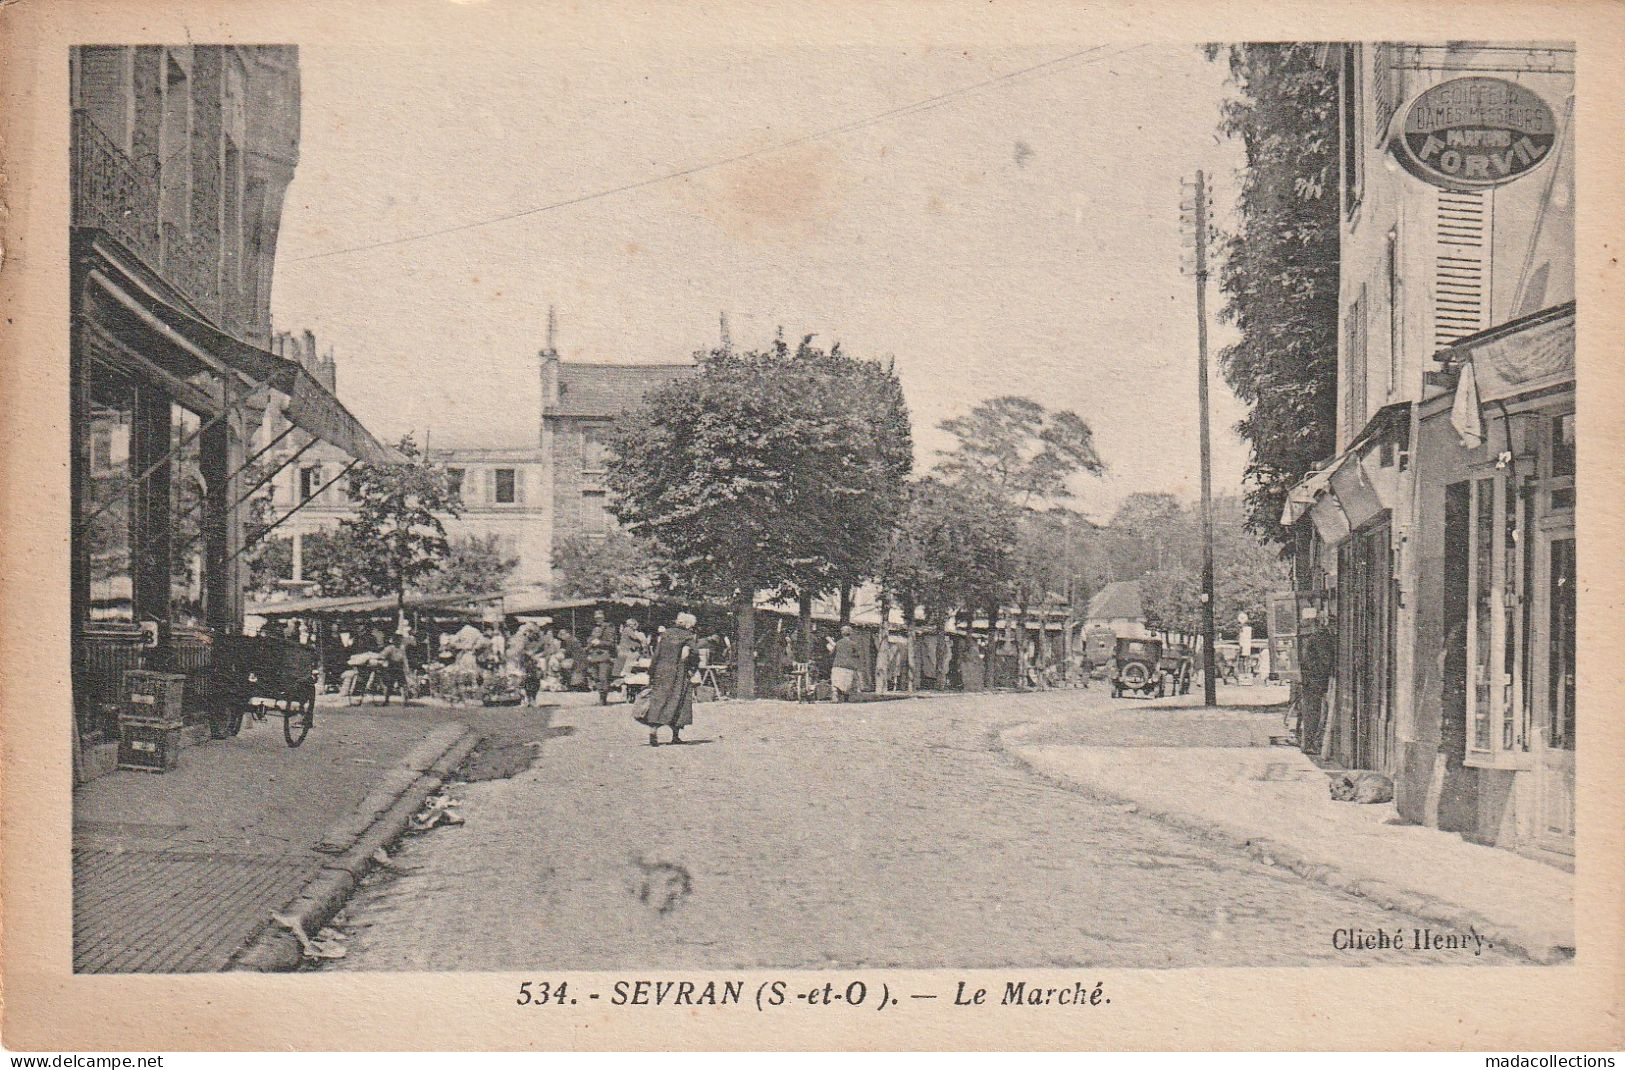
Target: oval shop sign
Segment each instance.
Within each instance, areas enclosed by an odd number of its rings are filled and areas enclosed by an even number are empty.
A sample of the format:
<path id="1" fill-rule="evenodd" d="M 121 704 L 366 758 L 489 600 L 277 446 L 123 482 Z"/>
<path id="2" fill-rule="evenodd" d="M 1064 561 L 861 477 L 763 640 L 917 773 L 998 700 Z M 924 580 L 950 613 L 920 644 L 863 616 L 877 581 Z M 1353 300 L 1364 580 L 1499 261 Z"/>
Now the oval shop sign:
<path id="1" fill-rule="evenodd" d="M 1556 134 L 1553 110 L 1534 92 L 1517 83 L 1490 77 L 1462 77 L 1440 83 L 1423 92 L 1409 105 L 1394 151 L 1405 168 L 1424 181 L 1447 188 L 1480 189 L 1511 182 L 1532 170 L 1551 153 Z"/>

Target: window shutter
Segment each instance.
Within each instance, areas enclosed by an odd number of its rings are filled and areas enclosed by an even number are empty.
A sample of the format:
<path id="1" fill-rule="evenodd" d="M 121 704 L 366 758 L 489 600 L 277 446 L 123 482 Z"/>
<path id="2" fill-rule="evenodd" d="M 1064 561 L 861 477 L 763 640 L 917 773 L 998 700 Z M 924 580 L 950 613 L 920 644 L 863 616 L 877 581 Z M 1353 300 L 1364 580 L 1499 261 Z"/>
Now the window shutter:
<path id="1" fill-rule="evenodd" d="M 515 466 L 514 471 L 514 502 L 522 505 L 525 501 L 526 469 L 522 466 Z"/>
<path id="2" fill-rule="evenodd" d="M 1439 349 L 1484 328 L 1488 321 L 1490 240 L 1493 226 L 1491 198 L 1482 192 L 1461 192 L 1437 190 L 1436 243 L 1434 278 L 1434 346 Z"/>
<path id="3" fill-rule="evenodd" d="M 496 490 L 496 471 L 493 467 L 485 470 L 485 501 L 491 503 L 495 503 L 497 499 Z"/>

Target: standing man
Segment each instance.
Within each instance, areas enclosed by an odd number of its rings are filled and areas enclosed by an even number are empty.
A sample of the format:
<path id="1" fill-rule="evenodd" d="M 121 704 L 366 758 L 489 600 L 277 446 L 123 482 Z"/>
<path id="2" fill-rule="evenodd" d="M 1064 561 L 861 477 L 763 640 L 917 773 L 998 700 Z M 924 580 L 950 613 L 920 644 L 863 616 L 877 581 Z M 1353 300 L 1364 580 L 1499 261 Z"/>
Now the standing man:
<path id="1" fill-rule="evenodd" d="M 839 639 L 833 643 L 831 679 L 832 701 L 839 702 L 851 701 L 861 679 L 863 664 L 858 641 L 854 638 L 852 625 L 846 624 L 841 626 Z"/>
<path id="2" fill-rule="evenodd" d="M 599 692 L 600 705 L 606 705 L 618 644 L 618 633 L 616 627 L 607 621 L 604 610 L 594 610 L 594 625 L 587 644 L 587 660 L 592 687 Z"/>
<path id="3" fill-rule="evenodd" d="M 1300 749 L 1306 754 L 1317 755 L 1321 752 L 1324 732 L 1324 703 L 1335 661 L 1335 649 L 1333 639 L 1322 618 L 1317 614 L 1307 631 L 1299 636 L 1299 656 L 1300 678 L 1297 697 L 1298 735 Z"/>

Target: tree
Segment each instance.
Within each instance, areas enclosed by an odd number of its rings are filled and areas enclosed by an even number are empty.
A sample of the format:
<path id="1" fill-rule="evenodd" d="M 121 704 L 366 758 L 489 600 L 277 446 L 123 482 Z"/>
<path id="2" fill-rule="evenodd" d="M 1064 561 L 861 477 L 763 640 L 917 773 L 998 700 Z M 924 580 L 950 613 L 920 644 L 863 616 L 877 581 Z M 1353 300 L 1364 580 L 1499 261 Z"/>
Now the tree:
<path id="1" fill-rule="evenodd" d="M 1200 630 L 1202 624 L 1201 607 L 1201 583 L 1199 571 L 1186 563 L 1177 561 L 1142 574 L 1138 579 L 1141 602 L 1149 626 L 1160 631 L 1193 634 Z"/>
<path id="2" fill-rule="evenodd" d="M 875 573 L 893 524 L 905 505 L 906 481 L 912 469 L 913 452 L 909 414 L 893 364 L 857 359 L 844 352 L 838 342 L 826 351 L 812 345 L 812 336 L 806 336 L 792 353 L 781 339 L 772 350 L 780 372 L 796 385 L 809 436 L 803 444 L 804 458 L 788 473 L 789 491 L 795 504 L 788 518 L 799 528 L 794 538 L 805 554 L 791 561 L 790 591 L 798 598 L 801 660 L 810 658 L 813 598 L 835 591 L 843 592 L 842 606 L 850 609 L 849 589 Z"/>
<path id="3" fill-rule="evenodd" d="M 399 612 L 404 612 L 406 592 L 438 570 L 450 549 L 441 517 L 461 516 L 461 500 L 442 467 L 426 462 L 410 434 L 401 439 L 397 447 L 407 460 L 392 464 L 361 464 L 351 471 L 349 494 L 356 507 L 356 515 L 340 521 L 339 529 L 356 555 L 353 562 L 360 579 L 376 594 L 394 594 Z"/>
<path id="4" fill-rule="evenodd" d="M 498 535 L 492 534 L 486 536 L 468 535 L 449 541 L 447 551 L 438 568 L 429 574 L 418 586 L 424 592 L 440 594 L 485 594 L 501 590 L 519 563 L 516 557 L 505 556 L 501 550 Z"/>
<path id="5" fill-rule="evenodd" d="M 314 594 L 326 597 L 340 597 L 378 594 L 361 565 L 365 555 L 350 532 L 339 529 L 304 532 L 301 537 L 301 579 L 312 583 Z M 251 564 L 251 590 L 262 595 L 274 592 L 280 580 L 292 579 L 292 538 L 288 536 L 271 536 L 262 542 Z"/>
<path id="6" fill-rule="evenodd" d="M 936 470 L 946 479 L 993 496 L 1012 526 L 1012 540 L 1030 551 L 1005 560 L 1005 592 L 1016 603 L 1018 642 L 1025 642 L 1027 608 L 1050 580 L 1049 564 L 1035 541 L 1034 527 L 1043 528 L 1044 522 L 1033 518 L 1038 505 L 1054 505 L 1073 496 L 1070 481 L 1079 474 L 1101 477 L 1107 468 L 1095 449 L 1091 428 L 1078 414 L 1064 410 L 1052 411 L 1029 398 L 1003 396 L 979 403 L 968 414 L 943 421 L 940 427 L 958 440 L 955 446 L 941 457 Z M 988 607 L 990 629 L 996 625 L 1000 600 L 994 599 Z"/>
<path id="7" fill-rule="evenodd" d="M 958 440 L 954 448 L 943 455 L 936 467 L 943 477 L 958 482 L 973 482 L 992 488 L 1017 508 L 1029 508 L 1038 500 L 1071 499 L 1070 479 L 1080 473 L 1102 476 L 1106 467 L 1094 448 L 1092 430 L 1080 416 L 1067 410 L 1051 411 L 1029 398 L 1005 396 L 978 403 L 968 414 L 943 421 L 939 427 Z"/>
<path id="8" fill-rule="evenodd" d="M 560 540 L 555 546 L 552 555 L 555 589 L 560 596 L 574 598 L 605 598 L 621 596 L 646 596 L 654 592 L 656 581 L 652 549 L 617 527 L 602 536 L 572 535 Z"/>
<path id="9" fill-rule="evenodd" d="M 878 560 L 883 529 L 873 522 L 875 505 L 900 496 L 894 423 L 890 431 L 874 428 L 870 406 L 852 403 L 858 392 L 878 382 L 873 376 L 855 376 L 844 355 L 817 351 L 808 339 L 793 354 L 782 341 L 764 352 L 713 351 L 699 357 L 698 373 L 653 390 L 640 408 L 620 418 L 611 437 L 607 479 L 615 494 L 612 510 L 631 535 L 647 542 L 675 592 L 732 602 L 738 614 L 739 694 L 754 694 L 754 595 L 764 589 L 788 597 L 827 589 Z"/>
<path id="10" fill-rule="evenodd" d="M 1251 410 L 1236 427 L 1251 449 L 1246 471 L 1248 527 L 1259 536 L 1286 542 L 1280 519 L 1288 490 L 1335 450 L 1339 286 L 1338 97 L 1336 78 L 1316 53 L 1325 47 L 1311 44 L 1249 44 L 1229 46 L 1227 56 L 1237 95 L 1223 105 L 1219 128 L 1223 135 L 1242 138 L 1248 162 L 1238 203 L 1239 229 L 1221 243 L 1220 289 L 1226 297 L 1221 316 L 1240 330 L 1240 339 L 1218 355 L 1228 385 Z M 1210 59 L 1221 50 L 1209 47 Z"/>
<path id="11" fill-rule="evenodd" d="M 881 584 L 888 607 L 893 597 L 901 604 L 912 650 L 917 607 L 942 635 L 948 619 L 959 611 L 972 612 L 990 599 L 996 602 L 1004 583 L 1013 546 L 1010 522 L 996 498 L 928 476 L 909 485 L 906 507 L 894 528 L 880 567 Z M 911 687 L 918 685 L 916 666 L 910 661 Z"/>

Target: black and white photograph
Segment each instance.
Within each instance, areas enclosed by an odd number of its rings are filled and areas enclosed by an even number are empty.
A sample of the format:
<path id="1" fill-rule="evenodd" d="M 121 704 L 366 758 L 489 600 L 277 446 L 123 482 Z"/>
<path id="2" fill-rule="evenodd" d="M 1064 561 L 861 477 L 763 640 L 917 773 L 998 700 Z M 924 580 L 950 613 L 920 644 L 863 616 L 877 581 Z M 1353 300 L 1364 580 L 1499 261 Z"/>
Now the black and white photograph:
<path id="1" fill-rule="evenodd" d="M 1241 968 L 1383 971 L 1389 985 L 1571 973 L 1596 948 L 1577 938 L 1579 636 L 1586 597 L 1577 564 L 1578 452 L 1576 161 L 1611 130 L 1577 131 L 1577 62 L 1614 63 L 1531 16 L 1522 37 L 1363 36 L 1063 40 L 784 33 L 647 44 L 679 11 L 647 7 L 624 52 L 502 0 L 458 0 L 433 11 L 434 35 L 248 31 L 87 37 L 30 61 L 66 88 L 67 106 L 31 113 L 66 146 L 63 286 L 59 455 L 40 474 L 65 492 L 66 530 L 39 533 L 69 587 L 41 635 L 63 667 L 60 704 L 26 713 L 71 759 L 71 839 L 51 847 L 71 869 L 71 975 L 282 974 L 296 987 L 396 974 L 513 975 L 503 1002 L 566 1018 L 621 1009 L 849 1005 L 850 1012 L 1065 1006 L 1104 1019 L 1123 976 Z"/>

